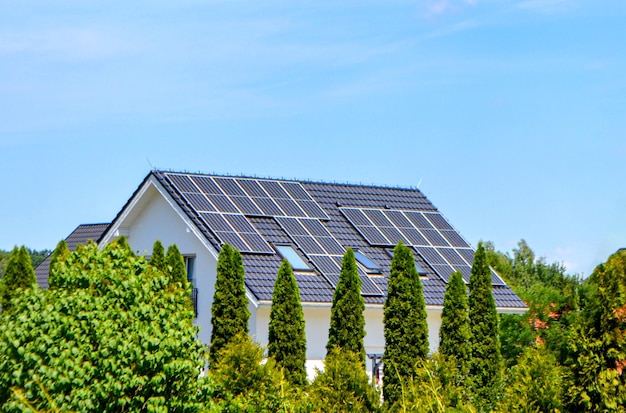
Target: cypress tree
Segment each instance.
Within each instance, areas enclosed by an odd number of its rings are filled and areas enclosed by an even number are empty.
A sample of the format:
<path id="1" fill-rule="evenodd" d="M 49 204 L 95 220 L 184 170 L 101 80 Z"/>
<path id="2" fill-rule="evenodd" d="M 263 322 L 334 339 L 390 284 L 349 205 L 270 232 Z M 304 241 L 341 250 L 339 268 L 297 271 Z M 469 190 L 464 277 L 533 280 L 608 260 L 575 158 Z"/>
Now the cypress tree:
<path id="1" fill-rule="evenodd" d="M 186 286 L 187 282 L 187 274 L 184 259 L 176 245 L 174 243 L 168 247 L 166 258 L 166 263 L 168 268 L 172 283 L 179 283 L 183 286 Z"/>
<path id="2" fill-rule="evenodd" d="M 352 249 L 348 248 L 343 258 L 339 280 L 333 298 L 328 342 L 326 347 L 328 355 L 335 346 L 344 351 L 355 353 L 361 361 L 365 363 L 365 351 L 363 339 L 365 335 L 364 302 L 361 292 L 361 280 L 358 274 L 355 256 Z"/>
<path id="3" fill-rule="evenodd" d="M 162 271 L 166 271 L 167 264 L 166 264 L 164 247 L 160 240 L 157 240 L 153 245 L 152 253 L 150 259 L 150 264 L 155 267 Z"/>
<path id="4" fill-rule="evenodd" d="M 428 329 L 422 285 L 416 269 L 414 259 L 410 248 L 399 242 L 394 251 L 388 282 L 387 298 L 384 305 L 384 324 L 385 352 L 383 357 L 385 376 L 383 383 L 383 393 L 386 405 L 391 406 L 402 398 L 402 384 L 415 377 L 418 363 L 427 357 L 429 349 L 428 344 Z"/>
<path id="5" fill-rule="evenodd" d="M 11 307 L 10 301 L 20 293 L 19 289 L 31 288 L 36 285 L 36 278 L 30 255 L 27 249 L 23 246 L 19 248 L 16 246 L 9 255 L 2 280 L 3 285 L 1 302 L 3 311 L 10 311 Z"/>
<path id="6" fill-rule="evenodd" d="M 440 337 L 439 352 L 446 363 L 450 363 L 452 367 L 452 371 L 448 372 L 450 378 L 453 386 L 463 389 L 467 383 L 467 379 L 469 375 L 469 366 L 471 358 L 470 333 L 470 325 L 468 309 L 468 300 L 467 289 L 460 271 L 455 271 L 451 276 L 444 295 L 443 308 L 440 331 Z"/>
<path id="7" fill-rule="evenodd" d="M 244 278 L 245 272 L 241 255 L 238 251 L 226 243 L 219 254 L 217 265 L 217 272 L 214 295 L 211 310 L 212 319 L 211 320 L 212 328 L 209 358 L 210 365 L 214 365 L 217 361 L 219 352 L 238 335 L 248 333 L 248 322 L 250 315 L 248 308 L 248 301 L 245 291 Z"/>
<path id="8" fill-rule="evenodd" d="M 57 287 L 57 266 L 60 261 L 68 257 L 70 253 L 70 251 L 65 240 L 61 240 L 57 245 L 52 253 L 50 257 L 49 266 L 49 280 L 48 278 L 49 287 L 53 288 Z"/>
<path id="9" fill-rule="evenodd" d="M 494 298 L 492 294 L 491 274 L 483 244 L 479 243 L 474 258 L 470 279 L 469 310 L 471 338 L 471 354 L 470 373 L 472 380 L 472 392 L 474 396 L 474 403 L 480 411 L 489 411 L 497 402 L 501 380 L 502 358 L 501 359 L 498 325 L 498 318 Z"/>
<path id="10" fill-rule="evenodd" d="M 296 385 L 304 385 L 306 381 L 306 346 L 305 323 L 298 286 L 290 264 L 285 259 L 280 266 L 274 286 L 270 315 L 268 345 L 268 356 L 274 359 L 279 367 L 283 368 L 286 380 Z"/>

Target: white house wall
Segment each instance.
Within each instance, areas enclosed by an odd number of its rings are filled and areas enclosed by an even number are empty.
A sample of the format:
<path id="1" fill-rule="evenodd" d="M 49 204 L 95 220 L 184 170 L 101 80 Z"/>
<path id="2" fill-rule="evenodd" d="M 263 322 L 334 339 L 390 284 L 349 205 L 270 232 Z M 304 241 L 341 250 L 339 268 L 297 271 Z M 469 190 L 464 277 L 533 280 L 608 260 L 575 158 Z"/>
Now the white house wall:
<path id="1" fill-rule="evenodd" d="M 156 189 L 152 188 L 143 196 L 150 196 L 149 202 L 143 202 L 139 204 L 144 208 L 141 212 L 132 214 L 135 218 L 132 223 L 123 223 L 127 233 L 129 245 L 140 255 L 150 255 L 155 241 L 160 239 L 166 250 L 169 245 L 176 243 L 182 255 L 195 256 L 194 269 L 195 286 L 198 290 L 198 316 L 195 323 L 200 327 L 199 338 L 205 343 L 210 343 L 211 326 L 210 319 L 211 303 L 213 298 L 217 264 L 216 258 L 211 254 L 192 230 L 187 225 L 180 216 Z"/>

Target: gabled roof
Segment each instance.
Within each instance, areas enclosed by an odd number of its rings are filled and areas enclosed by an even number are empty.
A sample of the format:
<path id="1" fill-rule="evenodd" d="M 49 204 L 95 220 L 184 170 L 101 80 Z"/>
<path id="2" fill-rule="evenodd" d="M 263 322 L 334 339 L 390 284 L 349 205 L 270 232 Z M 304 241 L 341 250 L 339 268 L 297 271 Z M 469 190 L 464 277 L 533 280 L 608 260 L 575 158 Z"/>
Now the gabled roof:
<path id="1" fill-rule="evenodd" d="M 99 224 L 87 224 L 79 225 L 65 240 L 70 251 L 74 251 L 79 244 L 86 244 L 90 239 L 97 243 L 110 224 L 106 223 L 101 223 Z M 46 288 L 49 286 L 48 281 L 49 271 L 49 267 L 51 255 L 48 255 L 37 267 L 35 271 L 37 282 L 41 287 Z"/>
<path id="2" fill-rule="evenodd" d="M 342 257 L 348 246 L 357 249 L 379 267 L 379 274 L 372 273 L 363 265 L 359 269 L 365 303 L 384 304 L 393 247 L 401 240 L 412 248 L 417 265 L 423 274 L 422 281 L 427 305 L 441 306 L 447 280 L 454 269 L 460 270 L 468 282 L 474 250 L 418 189 L 257 178 L 209 175 L 166 171 L 151 171 L 153 175 L 217 250 L 227 242 L 242 252 L 246 274 L 246 286 L 260 301 L 270 301 L 275 277 L 282 260 L 275 245 L 291 245 L 312 270 L 296 272 L 302 301 L 312 303 L 331 303 L 338 278 Z M 497 306 L 501 308 L 522 309 L 526 306 L 493 271 L 492 284 Z"/>

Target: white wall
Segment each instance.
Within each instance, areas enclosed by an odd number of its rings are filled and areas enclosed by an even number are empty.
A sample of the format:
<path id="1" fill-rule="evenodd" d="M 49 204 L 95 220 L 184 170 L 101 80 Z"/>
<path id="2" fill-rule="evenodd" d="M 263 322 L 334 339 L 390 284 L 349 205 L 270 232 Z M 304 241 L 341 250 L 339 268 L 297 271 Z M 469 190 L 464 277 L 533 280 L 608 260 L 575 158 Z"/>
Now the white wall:
<path id="1" fill-rule="evenodd" d="M 194 274 L 196 285 L 198 289 L 198 317 L 195 322 L 200 328 L 199 338 L 205 343 L 209 343 L 211 331 L 210 314 L 215 282 L 217 263 L 216 259 L 207 249 L 194 232 L 189 229 L 187 225 L 175 210 L 172 205 L 168 203 L 156 189 L 150 188 L 144 196 L 149 197 L 149 202 L 143 202 L 136 207 L 142 208 L 141 212 L 136 211 L 131 215 L 137 218 L 129 222 L 124 222 L 123 226 L 128 229 L 128 242 L 137 253 L 143 255 L 150 255 L 154 242 L 158 239 L 162 242 L 166 250 L 168 246 L 175 243 L 183 255 L 195 255 Z"/>

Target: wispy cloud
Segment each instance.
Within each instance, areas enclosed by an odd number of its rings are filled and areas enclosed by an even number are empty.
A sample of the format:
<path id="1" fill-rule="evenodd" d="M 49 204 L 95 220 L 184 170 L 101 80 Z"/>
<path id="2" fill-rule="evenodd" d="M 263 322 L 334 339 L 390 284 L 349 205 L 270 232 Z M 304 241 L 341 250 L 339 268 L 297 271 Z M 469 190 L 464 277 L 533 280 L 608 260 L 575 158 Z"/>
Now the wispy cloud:
<path id="1" fill-rule="evenodd" d="M 568 10 L 575 6 L 574 1 L 570 0 L 524 0 L 517 3 L 516 6 L 519 8 L 531 11 L 549 14 L 556 13 Z"/>
<path id="2" fill-rule="evenodd" d="M 474 6 L 478 4 L 478 0 L 459 0 L 455 1 L 451 0 L 434 0 L 436 1 L 431 1 L 426 5 L 425 16 L 428 17 L 435 17 L 439 16 L 458 12 L 462 11 L 465 6 Z"/>

